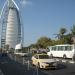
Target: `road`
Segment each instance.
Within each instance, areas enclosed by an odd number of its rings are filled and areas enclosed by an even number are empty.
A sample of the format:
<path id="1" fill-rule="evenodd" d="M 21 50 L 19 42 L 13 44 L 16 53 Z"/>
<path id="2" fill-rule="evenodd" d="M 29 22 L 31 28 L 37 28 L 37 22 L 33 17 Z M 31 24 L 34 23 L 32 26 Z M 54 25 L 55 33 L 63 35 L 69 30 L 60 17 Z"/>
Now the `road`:
<path id="1" fill-rule="evenodd" d="M 30 58 L 25 57 L 21 57 L 17 56 L 19 57 L 13 55 L 9 55 L 9 58 L 8 56 L 6 57 L 0 57 L 0 66 L 1 72 L 5 75 L 75 75 L 75 63 L 63 62 L 60 61 L 58 64 L 59 64 L 57 69 L 53 70 L 55 69 L 44 70 L 42 69 L 38 69 L 37 67 L 31 65 L 31 63 L 28 64 L 28 59 L 30 63 L 31 62 L 30 59 Z"/>
<path id="2" fill-rule="evenodd" d="M 43 72 L 49 75 L 75 75 L 75 64 L 65 63 L 61 63 L 63 64 L 62 67 L 60 63 L 60 68 L 59 68 L 55 70 L 43 70 Z"/>
<path id="3" fill-rule="evenodd" d="M 45 74 L 50 75 L 75 75 L 75 63 L 72 62 L 71 59 L 68 59 L 56 58 L 56 60 L 60 60 L 58 62 L 58 68 L 54 70 L 55 69 L 51 70 L 53 69 L 45 70 L 41 69 L 39 70 Z M 31 67 L 34 67 L 34 66 L 31 65 Z M 22 61 L 21 63 L 23 63 Z M 25 59 L 26 61 L 26 58 Z M 22 59 L 21 58 L 21 60 L 22 60 Z M 61 60 L 62 60 L 62 61 L 61 62 Z M 20 61 L 19 60 L 19 62 L 20 62 Z M 35 68 L 36 68 L 37 67 L 35 67 Z"/>
<path id="4" fill-rule="evenodd" d="M 7 56 L 2 56 L 4 57 L 0 56 L 0 68 L 1 74 L 0 75 L 38 75 L 38 74 L 39 73 L 39 75 L 46 75 L 48 75 L 42 72 L 43 71 L 38 70 L 40 72 L 36 72 L 38 71 L 35 69 L 30 67 L 28 70 L 28 66 L 24 64 L 20 63 L 19 63 L 16 61 L 12 59 L 11 59 Z M 21 61 L 20 59 L 19 61 Z"/>

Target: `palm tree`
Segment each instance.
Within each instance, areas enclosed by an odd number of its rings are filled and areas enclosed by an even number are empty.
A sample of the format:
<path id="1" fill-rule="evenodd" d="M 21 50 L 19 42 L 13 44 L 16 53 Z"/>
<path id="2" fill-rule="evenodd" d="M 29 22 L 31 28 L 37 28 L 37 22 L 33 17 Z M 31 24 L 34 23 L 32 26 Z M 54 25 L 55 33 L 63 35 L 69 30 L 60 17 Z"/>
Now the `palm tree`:
<path id="1" fill-rule="evenodd" d="M 71 35 L 73 43 L 75 44 L 75 25 L 73 25 L 73 27 L 71 29 Z"/>
<path id="2" fill-rule="evenodd" d="M 57 36 L 54 38 L 58 38 L 59 40 L 64 38 L 64 35 L 66 32 L 67 31 L 66 28 L 62 28 L 60 29 L 58 34 L 53 34 Z"/>
<path id="3" fill-rule="evenodd" d="M 75 25 L 73 25 L 73 27 L 71 29 L 71 34 L 74 35 L 75 35 Z"/>
<path id="4" fill-rule="evenodd" d="M 61 28 L 59 32 L 60 36 L 60 39 L 64 39 L 64 34 L 67 32 L 66 28 Z"/>
<path id="5" fill-rule="evenodd" d="M 53 34 L 56 36 L 54 37 L 60 39 L 60 34 Z"/>

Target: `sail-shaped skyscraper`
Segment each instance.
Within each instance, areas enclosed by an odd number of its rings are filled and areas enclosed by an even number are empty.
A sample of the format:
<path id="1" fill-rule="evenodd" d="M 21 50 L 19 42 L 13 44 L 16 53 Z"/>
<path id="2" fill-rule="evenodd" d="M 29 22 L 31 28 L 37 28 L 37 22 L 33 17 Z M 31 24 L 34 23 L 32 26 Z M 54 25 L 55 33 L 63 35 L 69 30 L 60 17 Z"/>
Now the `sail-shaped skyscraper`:
<path id="1" fill-rule="evenodd" d="M 1 16 L 2 18 L 2 31 L 1 42 L 1 46 L 2 48 L 7 45 L 9 45 L 9 48 L 15 48 L 16 45 L 20 43 L 22 44 L 22 28 L 20 16 L 19 11 L 19 9 L 17 5 L 14 0 L 7 0 L 6 3 L 5 3 L 3 8 L 2 11 L 3 12 Z M 5 20 L 5 24 L 4 22 Z M 5 10 L 6 10 L 6 11 L 5 12 Z M 6 12 L 7 12 L 7 13 L 6 14 Z"/>

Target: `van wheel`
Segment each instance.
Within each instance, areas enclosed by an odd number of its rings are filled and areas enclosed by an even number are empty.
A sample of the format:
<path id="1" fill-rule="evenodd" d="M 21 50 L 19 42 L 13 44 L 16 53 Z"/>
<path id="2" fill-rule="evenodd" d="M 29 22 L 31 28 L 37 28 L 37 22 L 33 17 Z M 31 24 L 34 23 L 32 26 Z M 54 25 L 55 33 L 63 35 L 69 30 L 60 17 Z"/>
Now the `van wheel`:
<path id="1" fill-rule="evenodd" d="M 64 53 L 63 57 L 65 60 L 67 58 L 65 54 Z"/>

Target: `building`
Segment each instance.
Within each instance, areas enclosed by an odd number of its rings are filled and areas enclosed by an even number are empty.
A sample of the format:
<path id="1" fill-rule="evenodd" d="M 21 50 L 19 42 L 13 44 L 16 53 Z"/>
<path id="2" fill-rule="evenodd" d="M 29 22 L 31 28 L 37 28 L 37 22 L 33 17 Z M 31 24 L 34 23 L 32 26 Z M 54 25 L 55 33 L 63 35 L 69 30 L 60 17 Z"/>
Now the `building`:
<path id="1" fill-rule="evenodd" d="M 2 17 L 6 15 L 5 19 L 2 19 L 2 30 L 1 43 L 1 47 L 3 48 L 7 45 L 9 45 L 9 48 L 15 48 L 16 45 L 20 43 L 22 43 L 22 27 L 20 19 L 19 10 L 18 6 L 17 5 L 14 0 L 7 0 L 6 3 L 3 8 L 3 11 L 1 11 L 5 14 L 2 14 L 1 18 Z M 5 24 L 3 23 L 5 20 Z M 6 7 L 7 5 L 7 9 Z M 7 11 L 7 15 L 6 13 Z M 5 10 L 6 10 L 6 11 L 5 12 Z"/>

